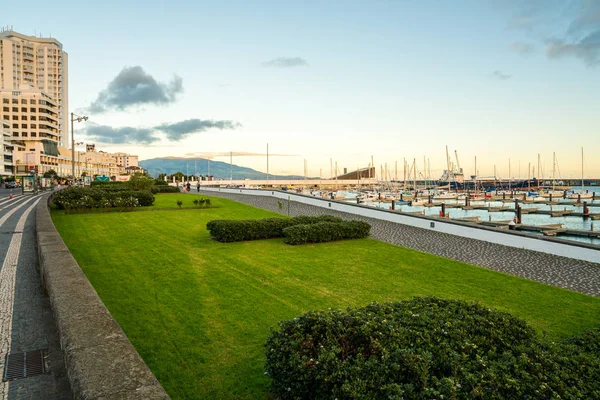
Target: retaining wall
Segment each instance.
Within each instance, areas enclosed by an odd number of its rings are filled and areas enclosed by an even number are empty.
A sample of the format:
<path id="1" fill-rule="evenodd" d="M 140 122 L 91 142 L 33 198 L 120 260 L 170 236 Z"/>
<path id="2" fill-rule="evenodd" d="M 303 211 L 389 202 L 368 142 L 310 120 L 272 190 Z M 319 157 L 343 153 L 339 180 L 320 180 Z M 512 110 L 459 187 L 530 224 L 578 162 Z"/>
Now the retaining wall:
<path id="1" fill-rule="evenodd" d="M 372 207 L 325 199 L 283 191 L 273 190 L 219 188 L 201 187 L 202 191 L 273 197 L 284 200 L 288 200 L 324 208 L 387 221 L 472 239 L 480 240 L 512 247 L 525 249 L 586 261 L 600 263 L 600 246 L 556 238 L 549 238 L 516 231 L 507 231 L 479 225 L 428 216 L 401 214 L 397 212 Z"/>
<path id="2" fill-rule="evenodd" d="M 170 399 L 167 394 L 134 348 L 125 334 L 106 308 L 56 230 L 51 219 L 48 205 L 51 195 L 45 195 L 36 208 L 37 245 L 42 283 L 48 294 L 59 334 L 61 347 L 73 394 L 76 399 Z"/>

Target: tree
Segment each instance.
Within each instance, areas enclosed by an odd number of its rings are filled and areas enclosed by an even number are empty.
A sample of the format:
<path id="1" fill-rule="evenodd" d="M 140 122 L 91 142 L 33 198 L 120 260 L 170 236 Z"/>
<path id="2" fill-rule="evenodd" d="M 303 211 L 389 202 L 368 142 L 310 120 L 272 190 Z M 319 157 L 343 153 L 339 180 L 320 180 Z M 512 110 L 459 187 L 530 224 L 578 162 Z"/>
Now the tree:
<path id="1" fill-rule="evenodd" d="M 50 179 L 54 179 L 58 178 L 58 174 L 53 169 L 47 170 L 49 171 L 44 172 L 43 177 L 46 178 Z"/>
<path id="2" fill-rule="evenodd" d="M 154 184 L 154 179 L 148 177 L 140 173 L 136 173 L 131 176 L 129 181 L 126 184 L 135 190 L 150 190 Z"/>
<path id="3" fill-rule="evenodd" d="M 165 173 L 160 173 L 157 178 L 157 180 L 164 181 L 167 176 Z"/>

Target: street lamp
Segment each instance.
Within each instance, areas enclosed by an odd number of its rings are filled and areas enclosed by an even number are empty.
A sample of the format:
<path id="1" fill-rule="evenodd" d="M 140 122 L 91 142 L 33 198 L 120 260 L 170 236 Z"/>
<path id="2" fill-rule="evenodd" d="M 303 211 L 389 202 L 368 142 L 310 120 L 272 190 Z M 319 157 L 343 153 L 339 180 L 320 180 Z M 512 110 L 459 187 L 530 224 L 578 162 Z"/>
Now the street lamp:
<path id="1" fill-rule="evenodd" d="M 80 122 L 89 120 L 87 116 L 80 116 L 73 113 L 71 113 L 71 123 L 72 145 L 72 170 L 73 184 L 75 181 L 75 150 L 74 131 L 74 121 Z"/>

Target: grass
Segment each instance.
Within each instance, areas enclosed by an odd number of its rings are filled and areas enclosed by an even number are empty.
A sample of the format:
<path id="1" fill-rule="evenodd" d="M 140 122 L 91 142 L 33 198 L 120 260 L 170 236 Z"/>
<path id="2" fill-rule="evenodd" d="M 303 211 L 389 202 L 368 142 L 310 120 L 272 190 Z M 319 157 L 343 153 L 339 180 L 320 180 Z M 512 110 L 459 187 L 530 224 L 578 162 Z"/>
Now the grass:
<path id="1" fill-rule="evenodd" d="M 252 242 L 224 244 L 212 241 L 204 226 L 208 220 L 225 218 L 236 219 L 272 217 L 273 213 L 219 198 L 210 198 L 214 208 L 142 213 L 118 213 L 67 215 L 53 210 L 54 223 L 68 246 L 104 302 L 143 358 L 173 399 L 202 398 L 269 398 L 269 378 L 263 374 L 265 340 L 270 330 L 280 320 L 292 318 L 311 309 L 338 308 L 367 304 L 373 301 L 393 301 L 424 295 L 477 301 L 485 305 L 509 312 L 528 321 L 537 331 L 555 339 L 597 326 L 600 322 L 600 299 L 572 292 L 369 239 L 313 245 L 287 246 L 280 239 Z M 156 195 L 156 208 L 172 208 L 180 198 L 186 206 L 193 207 L 193 196 L 181 194 Z"/>

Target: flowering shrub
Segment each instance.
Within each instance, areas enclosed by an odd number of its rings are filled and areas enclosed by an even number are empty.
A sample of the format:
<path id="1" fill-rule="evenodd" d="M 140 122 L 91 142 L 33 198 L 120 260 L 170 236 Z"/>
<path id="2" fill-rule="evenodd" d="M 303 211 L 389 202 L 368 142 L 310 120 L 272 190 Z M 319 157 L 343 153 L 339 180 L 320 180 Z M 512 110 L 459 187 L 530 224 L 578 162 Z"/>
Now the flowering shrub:
<path id="1" fill-rule="evenodd" d="M 272 379 L 271 391 L 276 399 L 390 399 L 472 399 L 499 399 L 600 398 L 599 330 L 590 331 L 582 337 L 555 344 L 545 342 L 523 321 L 509 314 L 489 309 L 478 304 L 429 297 L 384 304 L 374 303 L 362 308 L 309 312 L 292 320 L 280 322 L 278 330 L 272 331 L 266 342 L 266 372 Z"/>
<path id="2" fill-rule="evenodd" d="M 128 208 L 144 206 L 151 206 L 154 202 L 154 196 L 151 192 L 143 191 L 121 190 L 120 189 L 114 190 L 108 190 L 93 188 L 86 188 L 76 187 L 62 190 L 53 195 L 53 201 L 57 208 L 62 209 L 79 211 L 79 210 L 99 208 Z"/>
<path id="3" fill-rule="evenodd" d="M 327 215 L 313 217 L 307 216 L 301 216 L 290 218 L 269 218 L 258 220 L 215 220 L 207 222 L 207 228 L 214 239 L 221 242 L 229 242 L 266 239 L 275 238 L 280 238 L 284 236 L 283 232 L 284 228 L 299 224 L 312 224 L 325 221 L 331 221 L 342 222 L 341 218 Z"/>
<path id="4" fill-rule="evenodd" d="M 340 240 L 366 238 L 369 234 L 371 225 L 365 222 L 359 221 L 343 221 L 339 222 L 322 222 L 314 224 L 301 224 L 288 227 L 283 230 L 285 238 L 284 242 L 292 245 L 327 242 Z"/>

